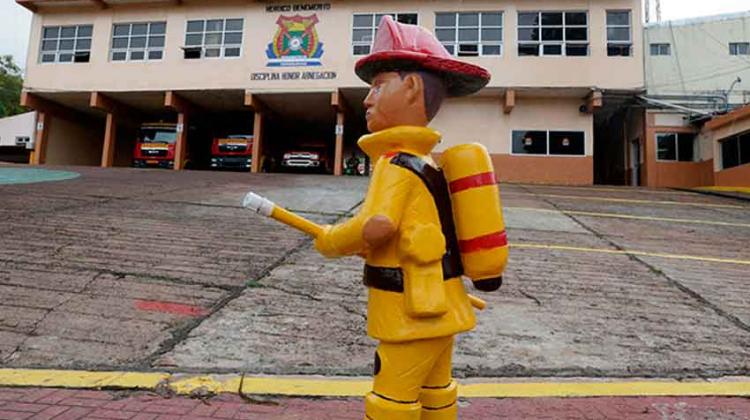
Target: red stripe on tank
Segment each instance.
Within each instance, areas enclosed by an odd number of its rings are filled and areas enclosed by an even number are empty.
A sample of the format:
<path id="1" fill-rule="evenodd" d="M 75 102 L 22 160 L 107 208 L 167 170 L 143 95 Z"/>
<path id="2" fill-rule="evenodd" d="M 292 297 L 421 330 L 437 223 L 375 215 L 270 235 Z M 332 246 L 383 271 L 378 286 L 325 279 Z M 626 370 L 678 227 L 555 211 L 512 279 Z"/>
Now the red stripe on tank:
<path id="1" fill-rule="evenodd" d="M 467 240 L 459 240 L 459 248 L 461 253 L 469 253 L 489 249 L 499 248 L 508 245 L 507 239 L 507 235 L 505 231 L 501 231 Z"/>
<path id="2" fill-rule="evenodd" d="M 496 182 L 493 172 L 486 172 L 458 179 L 449 183 L 450 192 L 453 194 L 468 189 L 490 185 L 494 185 Z"/>

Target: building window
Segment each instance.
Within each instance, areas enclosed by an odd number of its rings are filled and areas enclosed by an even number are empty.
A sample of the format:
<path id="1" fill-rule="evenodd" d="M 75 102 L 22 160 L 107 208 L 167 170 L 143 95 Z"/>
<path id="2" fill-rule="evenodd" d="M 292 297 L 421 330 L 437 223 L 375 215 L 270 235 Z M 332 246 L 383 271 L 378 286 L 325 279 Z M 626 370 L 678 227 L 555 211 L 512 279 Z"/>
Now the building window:
<path id="1" fill-rule="evenodd" d="M 89 62 L 92 39 L 92 25 L 75 25 L 73 26 L 47 26 L 43 27 L 40 62 L 45 63 L 69 63 L 74 62 L 78 63 Z"/>
<path id="2" fill-rule="evenodd" d="M 668 43 L 651 43 L 650 46 L 650 56 L 671 56 L 671 45 Z"/>
<path id="3" fill-rule="evenodd" d="M 367 14 L 353 14 L 352 46 L 354 55 L 366 55 L 370 53 L 371 48 L 374 38 L 375 32 L 383 16 L 390 15 L 397 22 L 414 25 L 418 24 L 418 17 L 417 13 L 382 13 L 376 14 L 371 13 Z"/>
<path id="4" fill-rule="evenodd" d="M 518 56 L 588 56 L 588 15 L 586 11 L 577 11 L 575 12 L 518 12 Z"/>
<path id="5" fill-rule="evenodd" d="M 750 55 L 750 42 L 737 42 L 735 43 L 729 43 L 730 55 Z"/>
<path id="6" fill-rule="evenodd" d="M 570 155 L 581 156 L 585 155 L 585 136 L 583 132 L 573 131 L 531 131 L 515 130 L 512 134 L 512 154 L 553 155 Z"/>
<path id="7" fill-rule="evenodd" d="M 503 12 L 462 12 L 460 13 L 436 13 L 435 34 L 438 39 L 451 54 L 459 56 L 498 56 L 502 54 L 502 32 Z"/>
<path id="8" fill-rule="evenodd" d="M 237 19 L 227 19 L 193 20 L 187 21 L 186 34 L 184 50 L 184 58 L 188 59 L 232 57 L 239 57 L 241 53 L 244 20 L 241 18 Z"/>
<path id="9" fill-rule="evenodd" d="M 726 169 L 750 163 L 750 131 L 742 134 L 720 141 L 722 154 L 722 169 Z"/>
<path id="10" fill-rule="evenodd" d="M 679 133 L 664 133 L 656 135 L 657 145 L 657 161 L 675 161 L 690 162 L 694 161 L 695 134 Z"/>
<path id="11" fill-rule="evenodd" d="M 632 56 L 631 21 L 631 13 L 628 9 L 624 11 L 607 11 L 606 24 L 607 22 L 607 50 L 608 56 Z"/>
<path id="12" fill-rule="evenodd" d="M 165 41 L 166 22 L 145 22 L 141 23 L 113 24 L 113 31 L 110 58 L 113 61 L 128 61 L 161 60 L 163 56 Z"/>

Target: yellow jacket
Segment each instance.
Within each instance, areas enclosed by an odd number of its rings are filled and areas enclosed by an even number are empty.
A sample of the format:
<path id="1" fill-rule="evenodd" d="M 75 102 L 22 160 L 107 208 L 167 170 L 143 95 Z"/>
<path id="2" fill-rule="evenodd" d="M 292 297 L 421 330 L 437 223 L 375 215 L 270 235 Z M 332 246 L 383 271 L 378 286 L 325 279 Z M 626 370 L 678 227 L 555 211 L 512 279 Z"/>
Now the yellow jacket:
<path id="1" fill-rule="evenodd" d="M 441 137 L 436 131 L 423 127 L 401 126 L 363 136 L 357 144 L 375 163 L 370 185 L 364 202 L 359 212 L 351 219 L 338 225 L 326 227 L 325 234 L 316 239 L 316 247 L 324 256 L 331 257 L 357 254 L 364 257 L 368 266 L 383 268 L 400 268 L 403 275 L 403 292 L 388 291 L 370 287 L 368 303 L 368 333 L 371 337 L 387 342 L 401 342 L 447 336 L 472 329 L 477 321 L 460 277 L 443 280 L 442 258 L 446 248 L 438 214 L 432 195 L 417 175 L 408 170 L 390 163 L 390 159 L 381 157 L 403 152 L 415 155 L 434 166 L 429 154 Z M 382 220 L 384 216 L 397 230 L 383 242 L 373 247 L 365 239 L 363 232 L 367 223 L 376 216 Z"/>

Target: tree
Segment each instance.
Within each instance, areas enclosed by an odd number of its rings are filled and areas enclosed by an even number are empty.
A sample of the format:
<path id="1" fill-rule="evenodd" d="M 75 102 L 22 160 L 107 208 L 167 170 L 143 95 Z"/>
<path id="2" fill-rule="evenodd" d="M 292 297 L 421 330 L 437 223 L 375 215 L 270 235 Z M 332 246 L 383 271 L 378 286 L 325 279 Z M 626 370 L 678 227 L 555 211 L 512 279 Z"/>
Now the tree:
<path id="1" fill-rule="evenodd" d="M 4 55 L 0 57 L 0 118 L 15 115 L 26 111 L 20 104 L 20 98 L 23 82 L 20 68 L 15 64 L 12 55 Z"/>

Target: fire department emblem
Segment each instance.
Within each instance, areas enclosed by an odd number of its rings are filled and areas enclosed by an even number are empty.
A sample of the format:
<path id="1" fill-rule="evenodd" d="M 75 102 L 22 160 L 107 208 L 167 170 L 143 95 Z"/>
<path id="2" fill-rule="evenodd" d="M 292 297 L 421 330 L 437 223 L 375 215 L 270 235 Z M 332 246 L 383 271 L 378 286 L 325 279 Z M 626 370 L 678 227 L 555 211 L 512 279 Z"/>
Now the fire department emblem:
<path id="1" fill-rule="evenodd" d="M 322 64 L 320 58 L 323 53 L 323 44 L 319 40 L 315 25 L 318 21 L 317 14 L 305 17 L 299 15 L 291 16 L 280 16 L 277 21 L 278 28 L 273 40 L 268 46 L 266 53 L 269 60 L 267 66 L 271 67 L 288 66 L 318 66 Z"/>

